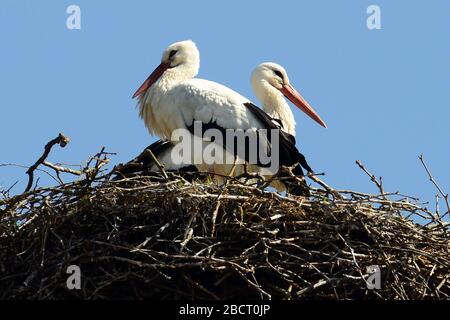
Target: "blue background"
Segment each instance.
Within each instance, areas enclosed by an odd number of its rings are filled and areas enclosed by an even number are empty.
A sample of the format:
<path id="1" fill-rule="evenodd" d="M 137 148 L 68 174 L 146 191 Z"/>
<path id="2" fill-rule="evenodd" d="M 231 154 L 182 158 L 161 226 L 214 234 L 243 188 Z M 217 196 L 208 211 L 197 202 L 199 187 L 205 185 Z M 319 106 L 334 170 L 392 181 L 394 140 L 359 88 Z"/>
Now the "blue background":
<path id="1" fill-rule="evenodd" d="M 358 158 L 371 170 L 382 177 L 388 191 L 400 191 L 433 202 L 435 191 L 416 157 L 423 152 L 435 176 L 443 187 L 450 188 L 449 152 L 450 88 L 449 56 L 450 1 L 324 1 L 110 1 L 34 1 L 2 0 L 0 4 L 0 163 L 32 164 L 40 155 L 44 144 L 62 131 L 73 140 L 66 149 L 54 148 L 49 161 L 80 164 L 103 146 L 118 155 L 112 158 L 112 164 L 128 161 L 156 138 L 149 136 L 130 96 L 159 62 L 163 49 L 172 42 L 192 38 L 202 52 L 200 77 L 220 82 L 254 100 L 249 79 L 251 70 L 261 62 L 272 61 L 282 64 L 287 70 L 291 81 L 328 124 L 329 129 L 323 129 L 296 109 L 297 133 L 300 148 L 316 171 L 327 173 L 325 180 L 334 187 L 376 192 L 376 188 L 354 164 Z M 25 169 L 0 167 L 0 186 L 7 187 L 20 180 L 12 192 L 20 192 L 26 184 Z M 81 7 L 81 30 L 67 30 L 66 25 L 66 9 L 71 3 Z M 368 30 L 366 9 L 371 3 L 381 7 L 382 30 Z M 52 181 L 43 177 L 40 184 L 48 184 Z"/>

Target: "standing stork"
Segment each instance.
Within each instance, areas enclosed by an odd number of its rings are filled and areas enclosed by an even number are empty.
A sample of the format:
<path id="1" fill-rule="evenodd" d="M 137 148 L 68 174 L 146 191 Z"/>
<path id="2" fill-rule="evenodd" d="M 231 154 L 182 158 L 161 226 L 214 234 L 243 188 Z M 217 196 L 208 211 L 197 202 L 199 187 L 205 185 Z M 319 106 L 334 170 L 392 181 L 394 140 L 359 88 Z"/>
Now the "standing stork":
<path id="1" fill-rule="evenodd" d="M 132 98 L 139 97 L 140 114 L 151 134 L 155 134 L 170 141 L 172 132 L 178 129 L 185 129 L 194 134 L 194 121 L 199 121 L 207 128 L 214 128 L 223 132 L 227 129 L 276 129 L 280 132 L 279 141 L 280 146 L 279 153 L 280 165 L 291 166 L 300 163 L 307 171 L 312 171 L 304 157 L 295 147 L 295 142 L 289 134 L 280 130 L 280 126 L 274 123 L 272 118 L 244 97 L 232 90 L 220 84 L 202 79 L 194 79 L 198 72 L 199 66 L 199 53 L 193 41 L 183 41 L 172 44 L 164 51 L 160 65 L 155 69 L 134 94 Z M 233 164 L 215 164 L 205 169 L 223 175 L 228 175 Z M 310 115 L 320 119 L 313 109 L 309 107 Z M 298 166 L 298 174 L 303 174 L 302 169 Z M 201 164 L 198 168 L 204 170 L 205 166 Z M 291 91 L 291 95 L 297 92 Z M 283 88 L 284 91 L 290 88 Z"/>

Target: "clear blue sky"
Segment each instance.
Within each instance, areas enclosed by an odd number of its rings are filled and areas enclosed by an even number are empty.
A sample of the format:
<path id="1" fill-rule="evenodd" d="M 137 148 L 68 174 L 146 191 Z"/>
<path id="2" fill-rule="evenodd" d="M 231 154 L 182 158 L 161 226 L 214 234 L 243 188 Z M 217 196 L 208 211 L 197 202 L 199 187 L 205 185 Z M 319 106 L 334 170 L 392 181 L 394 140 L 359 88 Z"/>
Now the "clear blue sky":
<path id="1" fill-rule="evenodd" d="M 450 67 L 450 1 L 363 1 L 194 1 L 61 1 L 2 0 L 0 4 L 0 163 L 15 163 L 29 165 L 40 155 L 44 144 L 62 131 L 73 140 L 66 149 L 55 148 L 49 160 L 70 163 L 81 163 L 105 145 L 109 151 L 119 153 L 112 160 L 113 164 L 131 159 L 156 138 L 149 137 L 130 96 L 159 62 L 162 50 L 170 43 L 186 39 L 195 40 L 201 52 L 201 66 L 200 77 L 221 82 L 254 100 L 249 80 L 251 70 L 262 61 L 274 61 L 285 66 L 292 82 L 327 122 L 329 129 L 322 128 L 296 110 L 295 115 L 298 124 L 297 137 L 301 149 L 315 170 L 327 173 L 326 181 L 337 188 L 349 188 L 362 191 L 377 191 L 354 163 L 358 158 L 378 175 L 383 175 L 386 189 L 415 195 L 432 202 L 435 191 L 429 183 L 417 157 L 418 153 L 424 153 L 436 177 L 445 188 L 450 188 Z M 20 179 L 14 192 L 22 191 L 26 181 L 24 169 L 0 168 L 0 185 L 6 187 Z M 81 30 L 67 30 L 66 25 L 66 9 L 71 3 L 81 7 Z M 371 3 L 381 7 L 382 30 L 368 30 L 366 9 Z M 51 183 L 46 178 L 41 184 Z"/>

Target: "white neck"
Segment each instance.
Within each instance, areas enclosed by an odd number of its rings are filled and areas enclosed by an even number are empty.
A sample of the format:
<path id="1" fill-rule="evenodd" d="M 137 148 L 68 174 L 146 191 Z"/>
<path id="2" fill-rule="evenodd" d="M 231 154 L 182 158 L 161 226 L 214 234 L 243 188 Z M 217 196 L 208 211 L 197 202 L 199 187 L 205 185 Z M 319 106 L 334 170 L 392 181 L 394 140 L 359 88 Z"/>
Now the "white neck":
<path id="1" fill-rule="evenodd" d="M 295 130 L 296 124 L 294 116 L 290 107 L 281 92 L 265 81 L 255 86 L 254 87 L 255 94 L 262 104 L 263 110 L 270 116 L 274 118 L 282 121 L 284 130 L 291 135 L 295 136 Z"/>
<path id="2" fill-rule="evenodd" d="M 182 64 L 174 68 L 167 69 L 156 83 L 151 87 L 149 91 L 160 91 L 160 90 L 164 91 L 169 89 L 183 81 L 191 79 L 195 77 L 198 73 L 198 69 L 199 69 L 197 65 L 186 64 Z"/>
<path id="3" fill-rule="evenodd" d="M 164 126 L 164 122 L 161 115 L 162 109 L 160 106 L 160 99 L 171 89 L 182 82 L 193 78 L 197 75 L 199 68 L 199 63 L 196 64 L 183 64 L 171 69 L 166 70 L 163 74 L 141 97 L 139 103 L 139 115 L 144 121 L 147 128 L 152 135 L 163 136 L 168 133 L 163 130 Z"/>

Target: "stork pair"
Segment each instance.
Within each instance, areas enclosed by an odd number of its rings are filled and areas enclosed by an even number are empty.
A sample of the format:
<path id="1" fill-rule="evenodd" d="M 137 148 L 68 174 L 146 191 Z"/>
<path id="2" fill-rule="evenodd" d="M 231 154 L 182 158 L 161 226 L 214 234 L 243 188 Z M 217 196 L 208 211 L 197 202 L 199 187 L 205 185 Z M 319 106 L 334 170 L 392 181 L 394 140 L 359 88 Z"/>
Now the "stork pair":
<path id="1" fill-rule="evenodd" d="M 195 78 L 199 70 L 200 61 L 198 49 L 192 41 L 182 41 L 170 45 L 163 53 L 161 63 L 142 84 L 133 96 L 139 98 L 139 113 L 150 133 L 159 136 L 163 139 L 148 147 L 168 170 L 178 169 L 189 164 L 173 164 L 173 148 L 179 141 L 174 141 L 173 134 L 176 130 L 184 129 L 193 140 L 200 139 L 203 148 L 212 143 L 220 144 L 226 152 L 242 158 L 248 162 L 248 155 L 236 154 L 236 148 L 226 148 L 226 141 L 206 141 L 203 136 L 199 136 L 193 129 L 196 122 L 201 124 L 207 129 L 215 129 L 223 132 L 230 129 L 237 130 L 254 130 L 258 132 L 266 130 L 274 130 L 279 134 L 276 149 L 270 138 L 263 139 L 264 147 L 277 155 L 281 166 L 292 167 L 294 175 L 303 176 L 301 166 L 308 171 L 312 171 L 305 159 L 295 146 L 295 122 L 293 114 L 284 97 L 290 101 L 322 126 L 326 127 L 325 123 L 313 109 L 290 84 L 287 74 L 283 67 L 274 63 L 263 63 L 252 72 L 252 86 L 257 97 L 262 103 L 264 111 L 255 106 L 251 101 L 232 90 L 218 83 Z M 241 174 L 243 169 L 251 168 L 256 171 L 261 169 L 260 162 L 241 165 L 236 169 L 236 163 L 218 163 L 208 164 L 192 159 L 197 169 L 214 173 L 217 181 L 224 176 Z M 286 180 L 282 183 L 273 184 L 280 191 L 285 188 Z M 158 170 L 155 166 L 149 170 Z"/>

